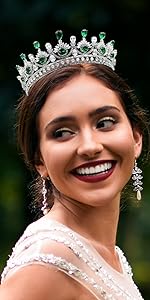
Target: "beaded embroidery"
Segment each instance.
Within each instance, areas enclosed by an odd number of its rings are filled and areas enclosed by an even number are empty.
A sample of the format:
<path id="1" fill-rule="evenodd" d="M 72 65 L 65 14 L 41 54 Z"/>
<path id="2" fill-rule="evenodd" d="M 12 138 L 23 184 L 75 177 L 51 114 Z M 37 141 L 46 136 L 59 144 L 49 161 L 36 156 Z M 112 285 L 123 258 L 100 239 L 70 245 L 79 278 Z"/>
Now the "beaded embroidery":
<path id="1" fill-rule="evenodd" d="M 118 296 L 125 300 L 133 299 L 131 300 L 143 299 L 141 296 L 139 291 L 133 282 L 133 288 L 136 290 L 137 296 L 135 299 L 128 290 L 126 290 L 116 282 L 116 281 L 107 271 L 104 266 L 100 264 L 100 263 L 91 250 L 87 248 L 85 243 L 81 240 L 79 235 L 65 226 L 53 221 L 48 222 L 48 226 L 42 228 L 41 225 L 37 231 L 30 225 L 23 235 L 16 244 L 13 250 L 13 252 L 7 263 L 2 275 L 2 282 L 10 270 L 17 267 L 33 263 L 44 263 L 53 265 L 65 272 L 69 275 L 84 281 L 91 286 L 92 290 L 93 289 L 106 300 L 109 299 L 119 299 Z M 96 281 L 92 278 L 85 272 L 66 260 L 61 257 L 56 256 L 52 254 L 39 254 L 28 256 L 23 260 L 16 257 L 26 249 L 27 249 L 32 245 L 40 240 L 46 240 L 50 241 L 54 241 L 62 244 L 71 250 L 75 256 L 85 263 L 89 268 L 91 270 L 95 273 L 99 281 Z M 128 263 L 123 253 L 120 248 L 116 246 L 116 250 L 122 262 L 124 270 L 126 274 L 130 278 L 132 277 L 132 273 L 131 268 Z M 102 282 L 104 287 L 107 289 L 101 287 L 101 284 L 97 284 Z M 113 297 L 114 292 L 118 298 Z M 110 292 L 108 294 L 108 288 Z"/>

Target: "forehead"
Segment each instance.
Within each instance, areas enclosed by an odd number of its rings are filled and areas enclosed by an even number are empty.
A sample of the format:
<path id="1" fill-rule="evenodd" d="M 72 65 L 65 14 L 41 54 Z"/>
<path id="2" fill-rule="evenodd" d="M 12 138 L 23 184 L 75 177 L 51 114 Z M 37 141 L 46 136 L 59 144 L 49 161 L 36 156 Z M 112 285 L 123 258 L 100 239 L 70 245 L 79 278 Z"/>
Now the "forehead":
<path id="1" fill-rule="evenodd" d="M 39 120 L 41 121 L 48 118 L 49 119 L 57 117 L 64 115 L 72 114 L 78 115 L 82 113 L 84 114 L 89 111 L 96 109 L 100 107 L 108 105 L 112 106 L 116 106 L 118 109 L 124 111 L 119 97 L 116 92 L 105 86 L 103 82 L 91 76 L 87 75 L 78 75 L 69 81 L 62 87 L 58 89 L 53 90 L 48 96 L 44 105 L 41 110 L 39 114 Z"/>

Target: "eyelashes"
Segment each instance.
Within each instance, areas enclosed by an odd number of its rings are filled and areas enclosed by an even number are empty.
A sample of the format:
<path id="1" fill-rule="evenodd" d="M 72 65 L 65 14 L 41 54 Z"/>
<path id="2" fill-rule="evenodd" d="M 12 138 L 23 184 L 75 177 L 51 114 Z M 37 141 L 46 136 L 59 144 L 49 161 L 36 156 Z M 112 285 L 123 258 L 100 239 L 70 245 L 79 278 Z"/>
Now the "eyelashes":
<path id="1" fill-rule="evenodd" d="M 116 120 L 114 117 L 105 117 L 101 119 L 100 119 L 97 124 L 97 128 L 103 129 L 107 129 L 112 128 L 113 125 L 116 124 L 117 121 Z"/>
<path id="2" fill-rule="evenodd" d="M 53 130 L 50 134 L 50 138 L 54 139 L 63 140 L 67 140 L 75 135 L 80 130 L 78 129 L 73 129 L 72 131 L 71 127 L 76 127 L 71 125 L 67 127 L 64 127 L 66 126 Z M 97 120 L 95 125 L 94 126 L 97 130 L 102 131 L 111 131 L 114 127 L 114 125 L 118 122 L 116 117 L 108 116 L 101 118 Z"/>
<path id="3" fill-rule="evenodd" d="M 70 137 L 71 135 L 75 134 L 74 131 L 71 130 L 71 129 L 64 127 L 59 129 L 58 129 L 54 131 L 52 135 L 54 139 L 55 137 L 55 139 L 62 138 L 66 138 L 66 139 Z"/>

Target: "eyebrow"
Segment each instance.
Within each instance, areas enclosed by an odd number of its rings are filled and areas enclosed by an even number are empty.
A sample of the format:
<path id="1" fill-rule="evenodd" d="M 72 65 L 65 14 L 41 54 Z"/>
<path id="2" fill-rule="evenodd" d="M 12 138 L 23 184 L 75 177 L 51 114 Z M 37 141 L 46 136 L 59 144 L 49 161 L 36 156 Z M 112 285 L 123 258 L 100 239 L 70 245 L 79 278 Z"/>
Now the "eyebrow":
<path id="1" fill-rule="evenodd" d="M 45 129 L 46 131 L 48 127 L 54 125 L 59 124 L 64 122 L 75 121 L 76 119 L 77 118 L 72 115 L 68 115 L 64 116 L 61 116 L 56 118 L 51 121 L 46 125 Z M 91 118 L 96 115 L 97 115 L 107 112 L 111 110 L 112 112 L 112 110 L 120 112 L 120 111 L 117 107 L 113 106 L 105 106 L 101 107 L 96 109 L 96 110 L 89 112 L 88 116 Z"/>

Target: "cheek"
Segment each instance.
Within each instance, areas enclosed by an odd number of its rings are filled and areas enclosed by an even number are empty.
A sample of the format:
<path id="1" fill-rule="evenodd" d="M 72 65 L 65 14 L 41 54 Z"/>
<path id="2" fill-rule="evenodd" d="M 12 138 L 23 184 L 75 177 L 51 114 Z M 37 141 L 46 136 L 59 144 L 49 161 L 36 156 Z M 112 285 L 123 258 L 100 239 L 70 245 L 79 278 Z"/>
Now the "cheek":
<path id="1" fill-rule="evenodd" d="M 110 148 L 116 159 L 118 160 L 117 177 L 118 185 L 120 181 L 120 191 L 121 191 L 123 187 L 127 184 L 132 175 L 132 171 L 134 166 L 135 156 L 135 141 L 131 130 L 120 130 L 122 131 L 118 131 L 118 134 L 114 136 L 114 140 L 112 136 L 112 138 L 110 142 Z"/>
<path id="2" fill-rule="evenodd" d="M 41 150 L 44 163 L 51 178 L 54 177 L 56 178 L 62 176 L 61 174 L 68 168 L 68 165 L 72 156 L 72 150 L 70 146 L 62 143 L 54 143 L 56 144 L 50 143 L 45 143 L 45 145 Z"/>
<path id="3" fill-rule="evenodd" d="M 130 128 L 122 128 L 122 130 L 118 130 L 117 135 L 116 132 L 114 136 L 112 136 L 110 144 L 113 145 L 112 148 L 116 154 L 117 154 L 122 157 L 122 159 L 126 160 L 130 160 L 130 161 L 134 162 L 135 156 L 135 142 L 132 131 Z"/>

